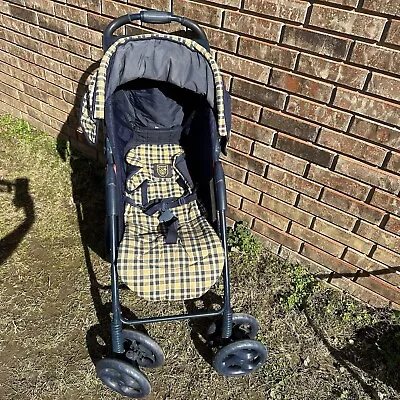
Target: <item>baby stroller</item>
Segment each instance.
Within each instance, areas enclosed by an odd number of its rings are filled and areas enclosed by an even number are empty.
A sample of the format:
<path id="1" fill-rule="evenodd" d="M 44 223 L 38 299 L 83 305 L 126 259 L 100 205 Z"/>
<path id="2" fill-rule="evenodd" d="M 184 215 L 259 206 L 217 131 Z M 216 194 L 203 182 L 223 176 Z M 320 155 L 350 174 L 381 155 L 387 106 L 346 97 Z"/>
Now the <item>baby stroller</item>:
<path id="1" fill-rule="evenodd" d="M 164 356 L 160 346 L 152 339 L 138 330 L 128 329 L 141 324 L 197 318 L 214 318 L 207 331 L 207 340 L 217 348 L 213 363 L 216 371 L 225 376 L 239 376 L 248 374 L 260 367 L 266 361 L 267 353 L 264 345 L 254 339 L 258 329 L 258 322 L 250 315 L 233 313 L 230 305 L 229 272 L 227 257 L 226 213 L 226 190 L 223 170 L 219 159 L 221 151 L 225 153 L 230 129 L 230 101 L 217 66 L 210 54 L 206 35 L 197 24 L 185 18 L 161 11 L 143 11 L 137 14 L 124 15 L 111 22 L 104 31 L 103 42 L 105 52 L 98 69 L 92 77 L 83 100 L 81 123 L 85 134 L 90 143 L 97 145 L 99 127 L 103 128 L 107 161 L 106 178 L 106 205 L 108 246 L 111 266 L 112 312 L 111 333 L 113 355 L 98 362 L 96 366 L 97 375 L 105 385 L 125 396 L 139 398 L 150 394 L 150 383 L 138 367 L 156 368 L 163 364 Z M 137 294 L 148 300 L 184 300 L 202 297 L 223 274 L 223 305 L 217 310 L 201 311 L 179 315 L 168 315 L 131 320 L 122 317 L 119 297 L 119 279 Z M 136 20 L 159 24 L 178 22 L 188 29 L 184 37 L 167 34 L 146 34 L 134 36 L 115 36 L 114 32 L 122 26 Z"/>

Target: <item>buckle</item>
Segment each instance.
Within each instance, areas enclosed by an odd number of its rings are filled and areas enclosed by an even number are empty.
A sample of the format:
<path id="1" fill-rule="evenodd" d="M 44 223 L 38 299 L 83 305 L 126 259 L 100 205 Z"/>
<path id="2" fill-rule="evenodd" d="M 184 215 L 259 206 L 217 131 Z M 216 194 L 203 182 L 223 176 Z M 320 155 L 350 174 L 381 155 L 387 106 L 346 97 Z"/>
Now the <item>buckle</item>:
<path id="1" fill-rule="evenodd" d="M 184 206 L 182 205 L 186 204 L 185 197 L 180 197 L 178 200 L 179 207 L 180 206 Z"/>

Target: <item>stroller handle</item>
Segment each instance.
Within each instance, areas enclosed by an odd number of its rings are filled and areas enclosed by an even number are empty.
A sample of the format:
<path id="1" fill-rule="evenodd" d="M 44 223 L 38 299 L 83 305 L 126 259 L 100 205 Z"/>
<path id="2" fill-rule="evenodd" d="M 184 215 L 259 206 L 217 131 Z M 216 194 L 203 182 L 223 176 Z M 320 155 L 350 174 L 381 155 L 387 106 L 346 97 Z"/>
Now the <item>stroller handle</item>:
<path id="1" fill-rule="evenodd" d="M 192 20 L 168 12 L 155 10 L 147 10 L 134 14 L 126 14 L 112 21 L 105 29 L 103 35 L 103 48 L 105 52 L 113 42 L 113 33 L 122 26 L 136 20 L 146 23 L 165 24 L 173 22 L 177 22 L 191 30 L 195 34 L 195 38 L 200 41 L 206 46 L 207 50 L 209 50 L 209 44 L 206 35 L 200 26 Z"/>

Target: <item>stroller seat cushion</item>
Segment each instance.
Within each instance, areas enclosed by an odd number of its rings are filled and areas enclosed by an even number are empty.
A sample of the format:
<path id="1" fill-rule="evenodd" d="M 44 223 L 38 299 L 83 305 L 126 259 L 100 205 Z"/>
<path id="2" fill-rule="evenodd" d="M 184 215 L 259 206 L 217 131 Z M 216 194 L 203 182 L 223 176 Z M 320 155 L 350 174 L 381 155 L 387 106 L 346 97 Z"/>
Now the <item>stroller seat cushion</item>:
<path id="1" fill-rule="evenodd" d="M 162 211 L 147 215 L 142 201 L 149 204 L 167 199 L 176 198 L 183 199 L 193 193 L 193 185 L 185 163 L 183 150 L 178 144 L 154 145 L 145 144 L 137 146 L 129 151 L 126 156 L 126 161 L 133 172 L 127 174 L 126 187 L 126 195 L 129 200 L 125 208 L 125 231 L 119 247 L 117 264 L 120 277 L 138 295 L 149 300 L 181 300 L 200 297 L 215 283 L 222 271 L 224 264 L 224 252 L 219 238 L 204 216 L 196 200 L 168 209 L 176 223 L 176 240 L 171 243 L 166 242 L 170 224 L 160 218 Z"/>

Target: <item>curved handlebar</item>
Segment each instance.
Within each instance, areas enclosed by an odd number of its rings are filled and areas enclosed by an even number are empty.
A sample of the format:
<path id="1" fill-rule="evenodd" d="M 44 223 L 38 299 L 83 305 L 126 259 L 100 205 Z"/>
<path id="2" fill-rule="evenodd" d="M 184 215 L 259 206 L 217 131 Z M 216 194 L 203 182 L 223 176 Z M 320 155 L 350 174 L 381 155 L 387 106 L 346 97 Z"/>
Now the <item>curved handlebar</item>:
<path id="1" fill-rule="evenodd" d="M 103 48 L 105 52 L 114 41 L 113 38 L 113 33 L 120 27 L 133 21 L 139 20 L 144 23 L 165 24 L 173 22 L 177 22 L 191 30 L 194 34 L 196 39 L 204 43 L 208 50 L 209 44 L 206 35 L 199 25 L 191 20 L 185 18 L 171 13 L 169 12 L 153 10 L 146 10 L 136 14 L 126 14 L 112 21 L 105 29 L 103 35 Z"/>

